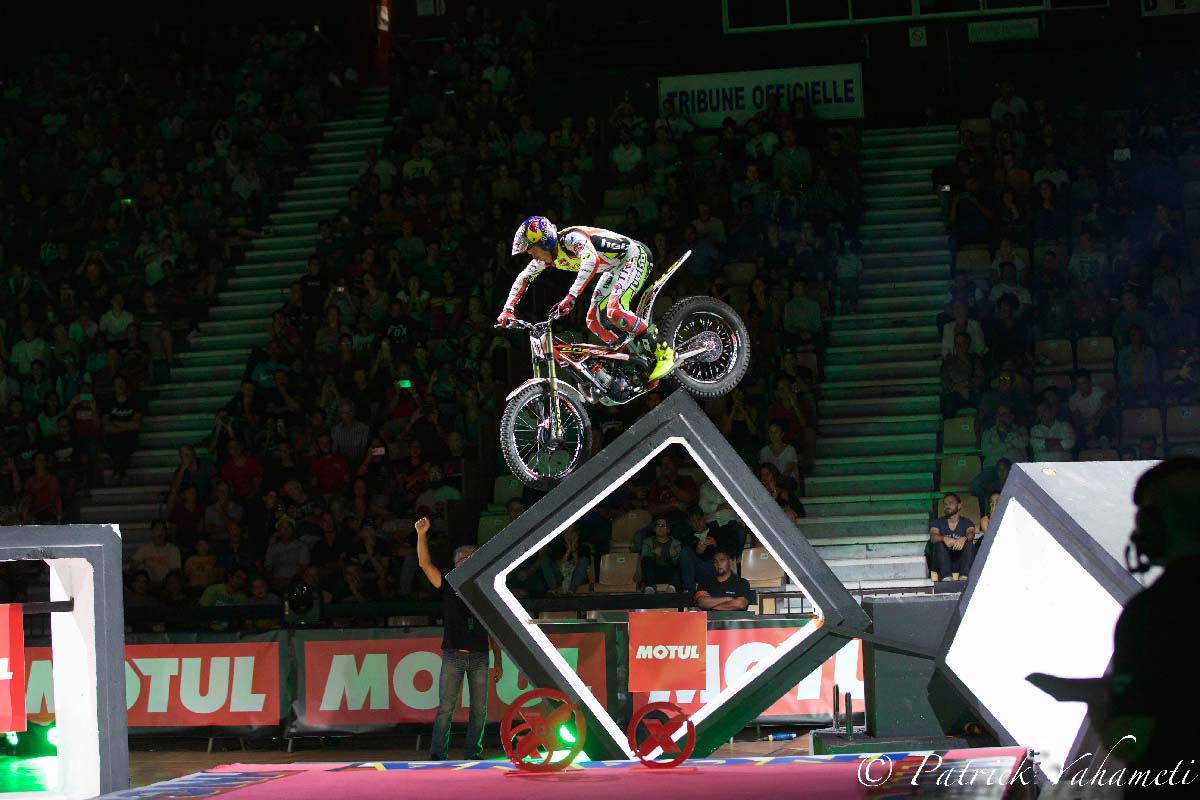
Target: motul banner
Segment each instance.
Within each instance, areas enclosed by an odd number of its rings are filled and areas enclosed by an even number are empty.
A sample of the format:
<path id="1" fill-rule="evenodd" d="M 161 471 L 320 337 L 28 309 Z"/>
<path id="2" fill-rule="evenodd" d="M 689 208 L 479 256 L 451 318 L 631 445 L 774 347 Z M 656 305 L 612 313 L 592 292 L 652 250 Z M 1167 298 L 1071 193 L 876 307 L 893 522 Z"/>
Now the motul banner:
<path id="1" fill-rule="evenodd" d="M 629 617 L 629 659 L 628 684 L 630 692 L 648 692 L 654 690 L 700 690 L 706 688 L 707 639 L 708 631 L 706 612 L 630 612 Z"/>
<path id="2" fill-rule="evenodd" d="M 373 631 L 349 631 L 363 638 L 309 639 L 306 634 L 297 635 L 302 677 L 298 693 L 303 700 L 296 726 L 301 729 L 339 728 L 433 722 L 437 706 L 442 655 L 440 629 L 435 636 L 391 638 L 368 638 Z M 551 641 L 596 697 L 608 703 L 608 680 L 604 632 L 550 634 Z M 506 655 L 503 659 L 501 680 L 489 694 L 489 720 L 499 720 L 508 704 L 531 686 Z M 469 704 L 469 691 L 465 680 L 455 721 L 466 721 Z"/>
<path id="3" fill-rule="evenodd" d="M 125 679 L 128 725 L 132 728 L 254 727 L 276 725 L 281 721 L 280 644 L 273 638 L 268 640 L 209 643 L 127 644 Z M 29 648 L 27 655 L 28 684 L 25 698 L 32 721 L 44 724 L 52 720 L 54 712 L 54 691 L 50 647 Z"/>
<path id="4" fill-rule="evenodd" d="M 0 732 L 22 732 L 26 730 L 25 675 L 23 670 L 24 660 L 24 637 L 22 609 L 20 605 L 0 605 Z"/>
<path id="5" fill-rule="evenodd" d="M 707 672 L 705 689 L 698 691 L 663 691 L 637 692 L 631 689 L 634 708 L 649 702 L 674 702 L 687 713 L 694 713 L 729 685 L 737 681 L 796 631 L 795 627 L 746 627 L 708 630 Z M 861 711 L 864 698 L 863 671 L 860 641 L 853 640 L 773 705 L 760 717 L 760 721 L 775 718 L 829 718 L 832 714 L 832 691 L 835 683 L 843 694 L 849 691 Z"/>

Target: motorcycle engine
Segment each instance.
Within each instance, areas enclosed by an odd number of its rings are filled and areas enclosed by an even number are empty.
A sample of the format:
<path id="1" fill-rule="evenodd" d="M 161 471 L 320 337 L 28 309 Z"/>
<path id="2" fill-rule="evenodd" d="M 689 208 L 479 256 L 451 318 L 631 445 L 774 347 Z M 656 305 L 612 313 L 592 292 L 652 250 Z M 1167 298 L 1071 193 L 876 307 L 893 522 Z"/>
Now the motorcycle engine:
<path id="1" fill-rule="evenodd" d="M 609 383 L 607 387 L 607 396 L 614 401 L 620 403 L 628 402 L 635 394 L 633 388 L 624 375 L 617 374 Z"/>

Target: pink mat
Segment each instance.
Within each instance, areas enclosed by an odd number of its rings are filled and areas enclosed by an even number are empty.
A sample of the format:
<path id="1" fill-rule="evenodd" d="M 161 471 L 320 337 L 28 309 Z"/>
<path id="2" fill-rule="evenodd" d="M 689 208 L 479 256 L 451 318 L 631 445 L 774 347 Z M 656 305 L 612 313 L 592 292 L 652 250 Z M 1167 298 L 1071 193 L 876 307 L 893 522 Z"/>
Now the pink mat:
<path id="1" fill-rule="evenodd" d="M 951 751 L 937 755 L 898 753 L 888 760 L 866 761 L 871 756 L 839 761 L 814 758 L 744 759 L 711 759 L 692 762 L 673 770 L 653 770 L 623 763 L 593 764 L 559 773 L 532 775 L 517 772 L 504 762 L 463 762 L 459 764 L 399 763 L 348 765 L 343 763 L 229 764 L 180 781 L 229 778 L 229 787 L 208 786 L 225 800 L 296 800 L 300 798 L 335 798 L 339 800 L 385 800 L 412 797 L 422 800 L 485 798 L 489 800 L 528 800 L 533 797 L 564 795 L 573 800 L 608 800 L 657 796 L 694 800 L 788 796 L 820 797 L 824 800 L 850 800 L 920 794 L 961 796 L 964 789 L 974 798 L 1004 798 L 1008 782 L 1016 782 L 1026 752 L 1021 747 Z M 139 798 L 173 797 L 171 782 L 137 790 Z M 933 768 L 941 759 L 941 773 Z"/>

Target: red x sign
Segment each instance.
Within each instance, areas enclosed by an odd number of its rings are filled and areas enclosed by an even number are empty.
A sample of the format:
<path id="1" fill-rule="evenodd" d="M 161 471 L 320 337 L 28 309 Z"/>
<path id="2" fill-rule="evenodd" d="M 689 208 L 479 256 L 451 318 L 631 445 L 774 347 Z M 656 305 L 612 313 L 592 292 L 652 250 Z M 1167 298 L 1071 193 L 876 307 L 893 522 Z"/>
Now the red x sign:
<path id="1" fill-rule="evenodd" d="M 628 742 L 635 755 L 642 763 L 651 768 L 673 768 L 684 762 L 693 752 L 696 742 L 695 725 L 677 705 L 666 702 L 657 702 L 645 705 L 634 715 L 627 730 Z M 686 729 L 682 748 L 673 735 L 684 725 Z M 650 757 L 657 752 L 674 757 L 664 761 Z M 646 737 L 639 739 L 639 727 L 646 731 Z"/>

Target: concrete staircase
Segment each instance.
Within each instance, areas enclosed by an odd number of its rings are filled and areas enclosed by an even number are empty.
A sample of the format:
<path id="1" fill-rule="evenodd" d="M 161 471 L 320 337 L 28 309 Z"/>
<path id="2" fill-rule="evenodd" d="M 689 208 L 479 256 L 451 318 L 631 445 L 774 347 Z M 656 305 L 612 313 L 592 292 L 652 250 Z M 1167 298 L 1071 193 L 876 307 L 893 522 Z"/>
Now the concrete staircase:
<path id="1" fill-rule="evenodd" d="M 859 232 L 866 266 L 857 314 L 839 313 L 832 318 L 829 343 L 824 355 L 815 473 L 805 481 L 807 515 L 801 527 L 849 589 L 878 591 L 930 586 L 923 555 L 936 486 L 934 480 L 942 421 L 939 406 L 940 343 L 936 323 L 950 273 L 951 260 L 938 201 L 930 186 L 930 170 L 953 159 L 957 149 L 957 131 L 953 126 L 866 131 L 862 151 L 865 209 Z"/>
<path id="2" fill-rule="evenodd" d="M 184 443 L 202 444 L 211 431 L 215 412 L 236 393 L 251 349 L 266 343 L 271 313 L 285 302 L 290 284 L 302 274 L 317 238 L 318 222 L 333 215 L 345 202 L 347 192 L 362 170 L 367 145 L 378 144 L 390 129 L 386 123 L 389 101 L 386 89 L 367 89 L 362 92 L 355 118 L 323 123 L 323 139 L 311 145 L 309 166 L 283 195 L 277 211 L 270 216 L 269 234 L 255 241 L 243 263 L 233 268 L 198 335 L 191 338 L 187 351 L 178 353 L 168 381 L 151 387 L 150 397 L 127 485 L 95 488 L 80 510 L 83 523 L 120 523 L 126 547 L 133 547 L 146 539 L 150 523 L 162 515 L 165 494 L 178 459 L 177 448 Z"/>

